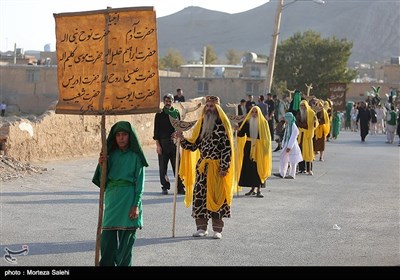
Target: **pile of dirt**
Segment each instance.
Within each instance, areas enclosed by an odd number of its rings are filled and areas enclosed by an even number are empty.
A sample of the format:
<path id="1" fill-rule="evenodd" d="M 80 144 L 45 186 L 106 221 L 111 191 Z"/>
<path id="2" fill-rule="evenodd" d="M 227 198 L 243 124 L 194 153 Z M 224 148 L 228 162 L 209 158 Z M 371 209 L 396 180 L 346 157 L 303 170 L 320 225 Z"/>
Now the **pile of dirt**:
<path id="1" fill-rule="evenodd" d="M 47 168 L 38 167 L 34 166 L 29 163 L 25 163 L 19 162 L 16 160 L 10 157 L 4 155 L 0 155 L 0 181 L 4 181 L 13 179 L 17 178 L 21 178 L 27 175 L 36 174 L 41 174 L 45 171 L 47 171 Z"/>

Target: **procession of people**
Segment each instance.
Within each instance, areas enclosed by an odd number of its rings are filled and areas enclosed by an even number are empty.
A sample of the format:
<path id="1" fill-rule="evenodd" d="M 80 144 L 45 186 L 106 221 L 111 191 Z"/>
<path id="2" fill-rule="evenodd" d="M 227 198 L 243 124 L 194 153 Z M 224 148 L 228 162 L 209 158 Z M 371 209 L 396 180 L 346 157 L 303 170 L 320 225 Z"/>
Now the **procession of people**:
<path id="1" fill-rule="evenodd" d="M 170 181 L 167 175 L 168 162 L 170 162 L 177 182 L 175 194 L 185 195 L 184 202 L 186 207 L 192 207 L 191 215 L 194 219 L 195 230 L 192 237 L 201 238 L 209 235 L 208 227 L 211 219 L 212 238 L 221 240 L 226 218 L 231 218 L 231 210 L 234 205 L 234 193 L 240 188 L 250 188 L 243 194 L 248 197 L 264 198 L 261 188 L 266 188 L 270 175 L 284 179 L 295 179 L 298 174 L 313 175 L 319 171 L 314 169 L 314 161 L 322 162 L 329 159 L 326 142 L 337 140 L 341 129 L 341 122 L 345 123 L 345 128 L 355 132 L 360 130 L 361 142 L 365 142 L 371 128 L 371 114 L 380 114 L 379 121 L 377 115 L 373 134 L 379 132 L 387 134 L 387 143 L 393 144 L 396 133 L 400 136 L 399 110 L 391 104 L 387 110 L 380 110 L 381 104 L 371 105 L 363 101 L 357 104 L 349 103 L 345 113 L 338 112 L 330 101 L 307 96 L 296 90 L 292 100 L 285 95 L 280 98 L 268 94 L 266 100 L 263 95 L 258 96 L 258 103 L 254 102 L 252 95 L 248 95 L 248 102 L 242 99 L 239 104 L 235 104 L 237 118 L 232 118 L 224 111 L 219 97 L 211 95 L 205 97 L 205 103 L 198 119 L 192 122 L 193 126 L 187 134 L 171 125 L 171 119 L 184 123 L 178 110 L 173 107 L 175 97 L 171 93 L 163 96 L 164 107 L 155 116 L 154 133 L 159 163 L 159 172 L 162 194 L 167 195 L 171 187 Z M 109 153 L 107 157 L 101 154 L 93 181 L 98 186 L 101 173 L 99 167 L 108 157 L 108 164 L 103 231 L 101 242 L 101 258 L 100 265 L 113 266 L 132 266 L 133 247 L 136 237 L 136 230 L 141 228 L 143 223 L 141 198 L 145 183 L 145 169 L 148 165 L 133 127 L 129 123 L 119 122 L 114 125 L 108 139 Z M 279 151 L 279 165 L 274 167 L 272 163 L 272 154 Z M 276 149 L 272 151 L 273 141 L 277 143 Z"/>

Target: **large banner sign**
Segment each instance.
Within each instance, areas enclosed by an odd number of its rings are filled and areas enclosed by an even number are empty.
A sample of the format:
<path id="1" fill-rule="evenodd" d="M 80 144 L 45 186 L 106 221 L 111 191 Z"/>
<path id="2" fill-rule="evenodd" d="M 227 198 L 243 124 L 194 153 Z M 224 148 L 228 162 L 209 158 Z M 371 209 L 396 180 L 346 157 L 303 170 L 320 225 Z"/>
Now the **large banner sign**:
<path id="1" fill-rule="evenodd" d="M 334 111 L 345 111 L 346 109 L 346 83 L 329 83 L 329 98 L 333 103 L 333 107 Z"/>
<path id="2" fill-rule="evenodd" d="M 132 8 L 109 9 L 94 11 L 72 13 L 54 14 L 56 25 L 56 45 L 58 72 L 59 99 L 56 108 L 56 113 L 69 114 L 96 115 L 113 115 L 147 113 L 159 111 L 160 102 L 156 18 L 154 7 L 134 7 Z"/>

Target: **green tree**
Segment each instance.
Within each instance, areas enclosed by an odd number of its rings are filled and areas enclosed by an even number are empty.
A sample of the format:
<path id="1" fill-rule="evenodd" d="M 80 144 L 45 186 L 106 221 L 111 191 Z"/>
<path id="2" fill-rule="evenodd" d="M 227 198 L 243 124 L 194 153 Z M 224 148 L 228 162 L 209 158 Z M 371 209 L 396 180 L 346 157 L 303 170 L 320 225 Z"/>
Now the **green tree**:
<path id="1" fill-rule="evenodd" d="M 239 52 L 233 49 L 228 49 L 228 50 L 225 55 L 227 60 L 227 64 L 232 65 L 238 65 L 240 63 L 241 59 L 243 56 L 244 55 L 243 52 Z"/>
<path id="2" fill-rule="evenodd" d="M 265 59 L 265 60 L 269 57 L 267 55 L 263 54 L 257 54 L 257 57 L 260 59 Z"/>
<path id="3" fill-rule="evenodd" d="M 285 81 L 281 81 L 274 83 L 272 86 L 272 92 L 278 96 L 281 97 L 284 95 L 289 96 L 289 92 L 286 90 L 288 89 L 287 82 Z"/>
<path id="4" fill-rule="evenodd" d="M 353 44 L 345 39 L 338 40 L 334 37 L 325 39 L 321 38 L 320 34 L 313 31 L 307 31 L 302 34 L 298 32 L 291 37 L 284 41 L 278 46 L 277 51 L 274 78 L 274 83 L 286 82 L 288 89 L 292 90 L 296 88 L 306 93 L 305 84 L 312 84 L 313 87 L 312 94 L 319 98 L 327 99 L 329 90 L 328 84 L 332 82 L 339 82 L 348 83 L 356 77 L 356 71 L 352 70 L 347 67 Z"/>
<path id="5" fill-rule="evenodd" d="M 166 70 L 176 71 L 180 71 L 180 66 L 185 63 L 185 61 L 179 51 L 170 48 L 167 50 L 167 54 L 163 57 L 159 59 L 159 69 Z"/>
<path id="6" fill-rule="evenodd" d="M 218 58 L 212 45 L 206 45 L 206 59 L 205 64 L 212 64 L 217 62 Z M 204 54 L 202 50 L 201 55 L 201 63 L 203 60 L 203 56 Z"/>

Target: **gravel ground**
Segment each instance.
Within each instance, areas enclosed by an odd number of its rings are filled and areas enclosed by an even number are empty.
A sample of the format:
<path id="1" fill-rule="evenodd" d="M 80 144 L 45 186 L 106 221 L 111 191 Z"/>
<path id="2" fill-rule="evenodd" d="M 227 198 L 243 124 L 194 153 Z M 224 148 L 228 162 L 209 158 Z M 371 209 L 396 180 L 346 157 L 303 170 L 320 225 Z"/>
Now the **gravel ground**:
<path id="1" fill-rule="evenodd" d="M 26 163 L 20 162 L 10 157 L 4 155 L 0 155 L 0 181 L 5 181 L 17 178 L 20 178 L 34 174 L 42 174 L 42 173 L 47 171 L 47 168 L 46 168 L 35 166 L 29 163 Z"/>

